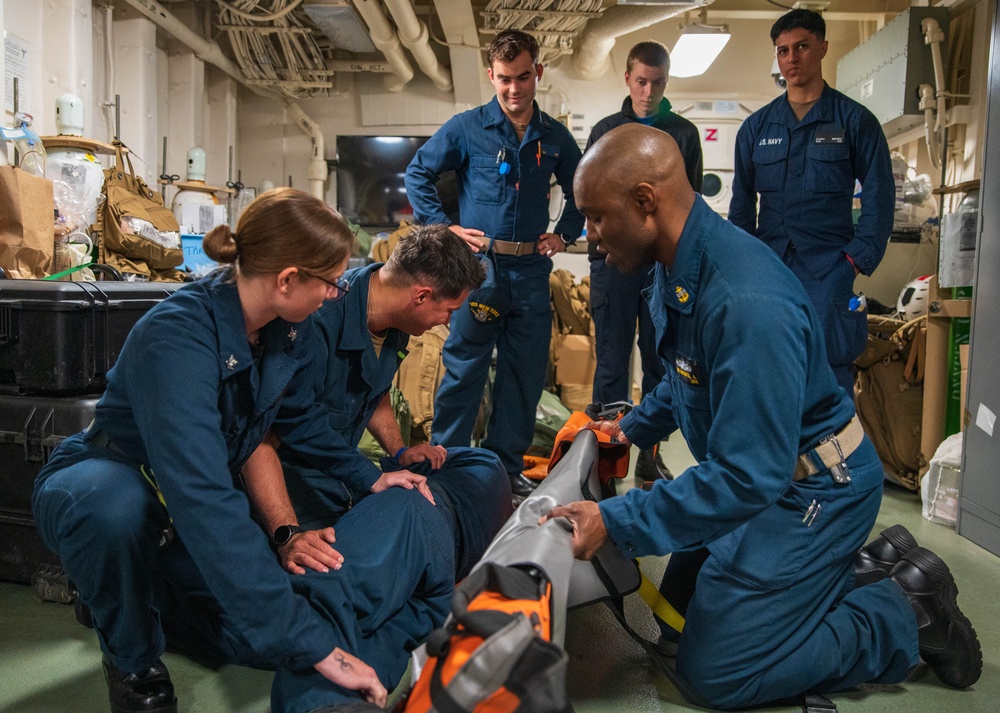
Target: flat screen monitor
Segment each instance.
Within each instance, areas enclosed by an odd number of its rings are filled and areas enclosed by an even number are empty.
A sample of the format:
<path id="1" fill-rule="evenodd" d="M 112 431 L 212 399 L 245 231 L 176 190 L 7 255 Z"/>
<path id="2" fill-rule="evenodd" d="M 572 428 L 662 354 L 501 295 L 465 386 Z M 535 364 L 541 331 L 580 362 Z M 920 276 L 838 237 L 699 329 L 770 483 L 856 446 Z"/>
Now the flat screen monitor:
<path id="1" fill-rule="evenodd" d="M 419 148 L 427 141 L 427 137 L 397 136 L 338 136 L 336 168 L 338 209 L 345 217 L 369 230 L 394 230 L 402 219 L 413 222 L 413 209 L 407 198 L 404 183 L 405 170 Z M 455 174 L 451 171 L 442 175 L 436 187 L 445 211 L 452 223 L 459 224 L 457 189 Z"/>

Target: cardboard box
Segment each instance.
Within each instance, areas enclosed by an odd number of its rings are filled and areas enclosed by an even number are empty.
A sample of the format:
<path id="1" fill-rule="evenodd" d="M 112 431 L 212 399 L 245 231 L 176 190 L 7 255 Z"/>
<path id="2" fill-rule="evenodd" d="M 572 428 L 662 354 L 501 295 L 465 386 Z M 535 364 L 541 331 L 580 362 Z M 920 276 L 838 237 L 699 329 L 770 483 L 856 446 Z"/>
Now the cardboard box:
<path id="1" fill-rule="evenodd" d="M 596 366 L 593 337 L 588 335 L 565 335 L 561 334 L 556 336 L 555 361 L 555 380 L 556 384 L 592 385 Z"/>
<path id="2" fill-rule="evenodd" d="M 592 391 L 593 387 L 592 382 L 587 384 L 561 384 L 559 388 L 560 398 L 563 404 L 573 412 L 585 410 L 592 400 Z"/>

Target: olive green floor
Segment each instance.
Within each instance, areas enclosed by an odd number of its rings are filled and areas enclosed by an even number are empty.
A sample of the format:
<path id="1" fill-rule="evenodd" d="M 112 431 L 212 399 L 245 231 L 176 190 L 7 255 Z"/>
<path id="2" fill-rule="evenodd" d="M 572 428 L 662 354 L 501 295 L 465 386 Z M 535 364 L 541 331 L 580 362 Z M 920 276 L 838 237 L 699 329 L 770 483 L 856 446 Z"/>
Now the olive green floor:
<path id="1" fill-rule="evenodd" d="M 107 713 L 108 707 L 96 637 L 76 622 L 71 607 L 37 600 L 27 586 L 0 583 L 0 713 Z M 937 552 L 950 566 L 960 587 L 959 603 L 976 628 L 983 646 L 985 665 L 981 681 L 970 690 L 958 692 L 943 687 L 930 672 L 905 685 L 832 695 L 842 713 L 870 713 L 879 712 L 932 713 L 1000 710 L 1000 678 L 996 675 L 1000 654 L 1000 559 L 956 534 L 953 529 L 921 519 L 919 499 L 901 490 L 888 488 L 875 532 L 897 522 L 905 524 L 921 544 Z M 701 710 L 685 703 L 668 679 L 650 664 L 641 648 L 629 638 L 602 604 L 570 612 L 566 647 L 570 660 L 568 688 L 576 713 L 647 712 Z M 172 653 L 164 656 L 178 692 L 180 713 L 268 713 L 270 673 L 232 666 L 209 667 Z M 677 473 L 692 461 L 683 444 L 670 441 L 663 450 L 668 463 Z M 662 571 L 663 561 L 653 558 L 641 564 L 653 576 Z M 780 707 L 768 711 L 801 711 L 800 707 Z M 629 611 L 641 615 L 641 607 L 632 604 Z"/>

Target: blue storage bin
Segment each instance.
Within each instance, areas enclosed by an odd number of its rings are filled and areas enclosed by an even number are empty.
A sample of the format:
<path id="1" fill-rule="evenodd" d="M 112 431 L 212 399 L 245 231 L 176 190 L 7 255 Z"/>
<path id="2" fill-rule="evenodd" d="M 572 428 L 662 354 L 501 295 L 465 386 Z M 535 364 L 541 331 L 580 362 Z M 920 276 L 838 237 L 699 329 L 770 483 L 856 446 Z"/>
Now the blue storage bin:
<path id="1" fill-rule="evenodd" d="M 212 260 L 205 255 L 202 246 L 203 235 L 194 235 L 182 234 L 181 237 L 184 257 L 184 261 L 181 267 L 186 270 L 194 274 L 204 274 L 218 266 L 218 263 Z"/>

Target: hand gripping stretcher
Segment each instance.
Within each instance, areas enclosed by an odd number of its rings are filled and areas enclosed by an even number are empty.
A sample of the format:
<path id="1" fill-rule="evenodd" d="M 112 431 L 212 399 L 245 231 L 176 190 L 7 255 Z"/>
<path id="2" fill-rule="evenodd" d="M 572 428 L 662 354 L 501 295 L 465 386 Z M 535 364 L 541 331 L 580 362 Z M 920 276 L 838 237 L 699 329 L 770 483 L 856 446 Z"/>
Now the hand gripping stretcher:
<path id="1" fill-rule="evenodd" d="M 656 586 L 643 577 L 635 561 L 627 557 L 609 540 L 589 562 L 573 559 L 570 526 L 564 519 L 538 524 L 540 517 L 556 505 L 584 499 L 598 501 L 614 495 L 614 480 L 628 475 L 629 447 L 582 426 L 596 417 L 620 417 L 629 406 L 600 413 L 576 413 L 557 436 L 548 475 L 507 521 L 470 575 L 457 586 L 450 617 L 414 654 L 413 688 L 394 708 L 400 713 L 565 713 L 571 711 L 565 688 L 567 655 L 564 650 L 567 610 L 604 600 L 633 637 L 657 660 L 664 659 L 647 640 L 634 631 L 625 620 L 622 597 L 637 591 L 675 620 L 667 622 L 682 628 L 683 620 L 661 597 Z M 686 692 L 668 662 L 660 665 L 686 696 Z"/>

